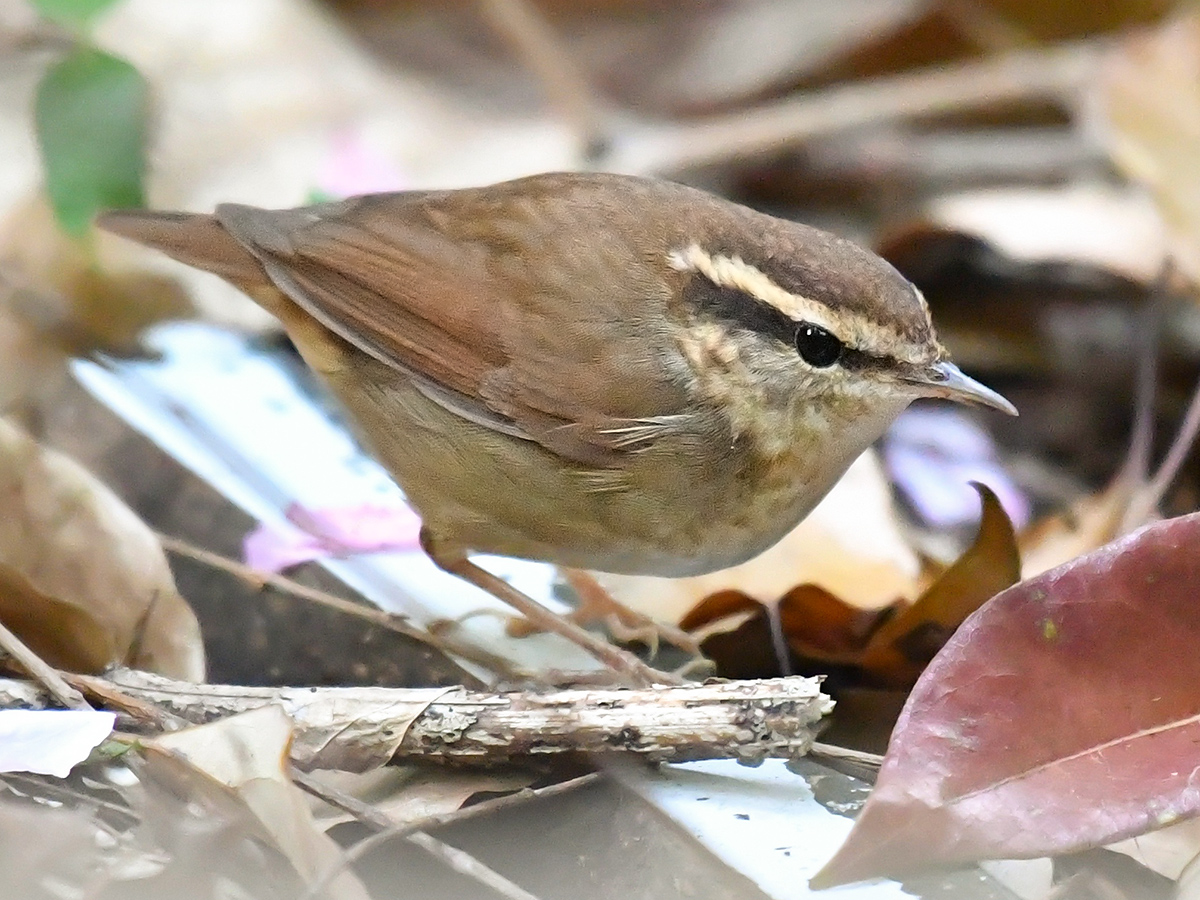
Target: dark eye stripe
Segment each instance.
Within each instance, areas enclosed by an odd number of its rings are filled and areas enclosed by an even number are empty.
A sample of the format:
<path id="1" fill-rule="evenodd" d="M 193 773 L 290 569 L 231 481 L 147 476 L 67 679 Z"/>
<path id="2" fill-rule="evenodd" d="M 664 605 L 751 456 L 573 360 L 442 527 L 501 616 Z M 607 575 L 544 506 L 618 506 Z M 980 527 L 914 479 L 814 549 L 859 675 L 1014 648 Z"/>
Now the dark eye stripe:
<path id="1" fill-rule="evenodd" d="M 870 369 L 892 368 L 896 367 L 896 362 L 888 357 L 873 355 L 860 350 L 845 348 L 838 362 L 841 367 L 848 370 L 859 371 Z"/>
<path id="2" fill-rule="evenodd" d="M 726 322 L 780 341 L 792 347 L 798 323 L 773 306 L 737 289 L 717 285 L 698 272 L 688 280 L 683 292 L 683 300 L 701 317 Z"/>
<path id="3" fill-rule="evenodd" d="M 696 272 L 684 286 L 683 299 L 698 316 L 735 325 L 777 340 L 783 344 L 793 348 L 799 324 L 773 306 L 737 289 L 717 285 L 701 274 Z M 845 346 L 837 364 L 847 370 L 859 371 L 894 367 L 896 363 L 892 359 Z"/>

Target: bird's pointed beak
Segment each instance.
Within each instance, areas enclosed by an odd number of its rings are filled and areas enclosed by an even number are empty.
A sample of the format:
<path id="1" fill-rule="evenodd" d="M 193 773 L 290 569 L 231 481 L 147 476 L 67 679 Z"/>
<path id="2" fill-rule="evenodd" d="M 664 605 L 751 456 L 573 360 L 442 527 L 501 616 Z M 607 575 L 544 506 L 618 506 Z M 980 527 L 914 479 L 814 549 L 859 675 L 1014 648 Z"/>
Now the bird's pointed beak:
<path id="1" fill-rule="evenodd" d="M 923 395 L 948 399 L 958 402 L 972 403 L 993 408 L 1011 415 L 1018 415 L 1017 409 L 1003 396 L 963 373 L 957 366 L 948 362 L 939 362 L 921 370 L 920 374 L 908 379 L 910 383 L 920 387 Z"/>

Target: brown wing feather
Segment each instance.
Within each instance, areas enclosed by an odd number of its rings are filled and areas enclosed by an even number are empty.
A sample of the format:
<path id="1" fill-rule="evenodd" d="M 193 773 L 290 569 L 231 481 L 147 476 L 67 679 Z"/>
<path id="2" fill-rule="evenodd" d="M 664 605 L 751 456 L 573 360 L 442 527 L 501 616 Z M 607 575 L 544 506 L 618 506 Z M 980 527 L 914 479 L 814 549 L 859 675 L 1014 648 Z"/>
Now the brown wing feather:
<path id="1" fill-rule="evenodd" d="M 581 248 L 553 246 L 579 231 L 568 221 L 574 210 L 532 200 L 498 205 L 484 198 L 474 206 L 462 191 L 453 193 L 380 195 L 299 210 L 271 211 L 224 205 L 216 213 L 222 225 L 257 257 L 275 284 L 315 318 L 367 353 L 413 376 L 432 398 L 466 418 L 539 443 L 558 454 L 588 465 L 607 465 L 669 433 L 688 430 L 687 404 L 682 388 L 662 380 L 662 360 L 646 353 L 647 339 L 638 316 L 626 322 L 618 298 L 602 290 L 597 298 L 580 291 L 580 284 L 606 284 L 604 265 L 612 265 L 636 281 L 638 258 L 608 260 L 603 253 L 631 254 L 629 246 Z M 529 292 L 535 259 L 557 254 L 566 266 L 557 282 L 538 281 L 546 296 Z M 573 271 L 571 266 L 601 265 L 601 272 Z"/>
<path id="2" fill-rule="evenodd" d="M 103 229 L 157 249 L 182 262 L 214 273 L 244 287 L 267 283 L 260 263 L 210 215 L 133 209 L 108 210 L 97 217 L 96 224 Z"/>
<path id="3" fill-rule="evenodd" d="M 526 437 L 514 423 L 474 399 L 486 374 L 507 362 L 496 341 L 478 342 L 466 313 L 485 299 L 486 287 L 464 278 L 449 258 L 453 249 L 438 235 L 414 233 L 409 241 L 386 240 L 341 218 L 356 201 L 321 208 L 274 211 L 229 204 L 218 207 L 217 216 L 225 228 L 257 257 L 274 284 L 321 323 L 368 354 L 409 374 L 432 398 L 467 418 L 513 435 Z"/>

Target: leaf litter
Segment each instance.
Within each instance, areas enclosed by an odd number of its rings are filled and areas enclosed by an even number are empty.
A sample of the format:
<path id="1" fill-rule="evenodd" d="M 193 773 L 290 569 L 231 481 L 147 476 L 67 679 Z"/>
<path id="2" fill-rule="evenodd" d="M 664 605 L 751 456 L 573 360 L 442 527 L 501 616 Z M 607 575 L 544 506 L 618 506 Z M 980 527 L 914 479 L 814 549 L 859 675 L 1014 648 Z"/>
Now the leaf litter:
<path id="1" fill-rule="evenodd" d="M 770 624 L 761 610 L 773 607 L 793 650 L 802 649 L 819 667 L 843 676 L 847 667 L 836 668 L 834 661 L 851 659 L 849 666 L 875 690 L 881 684 L 911 684 L 923 664 L 960 619 L 1014 577 L 1015 546 L 1011 526 L 983 525 L 976 545 L 951 566 L 920 559 L 910 539 L 910 530 L 891 506 L 887 485 L 880 480 L 881 489 L 874 498 L 842 496 L 843 520 L 799 534 L 762 573 L 747 571 L 730 575 L 725 583 L 683 586 L 683 592 L 669 597 L 667 585 L 651 583 L 639 586 L 617 585 L 611 588 L 618 597 L 646 596 L 655 613 L 677 622 L 688 612 L 710 625 L 722 619 L 735 623 L 724 635 L 735 635 L 750 621 L 756 621 L 759 633 L 748 656 L 745 646 L 729 651 L 730 664 L 750 665 L 771 664 Z M 682 108 L 714 110 L 766 93 L 784 93 L 797 79 L 811 90 L 855 76 L 894 73 L 915 64 L 944 61 L 1027 46 L 1069 35 L 1084 35 L 1158 18 L 1167 6 L 1161 3 L 1114 4 L 1112 8 L 1051 9 L 1042 3 L 980 3 L 970 16 L 953 4 L 889 11 L 876 28 L 863 28 L 863 20 L 854 18 L 848 4 L 835 15 L 841 18 L 835 38 L 825 45 L 831 52 L 811 56 L 813 46 L 793 47 L 779 56 L 757 55 L 753 65 L 725 79 L 722 65 L 712 65 L 710 55 L 700 51 L 722 46 L 695 40 L 704 33 L 699 28 L 687 34 L 671 23 L 658 26 L 656 41 L 645 41 L 649 58 L 663 57 L 663 76 L 653 85 L 659 109 Z M 1158 199 L 1179 249 L 1175 250 L 1185 274 L 1194 273 L 1188 241 L 1195 242 L 1190 184 L 1196 167 L 1187 168 L 1195 80 L 1188 77 L 1195 67 L 1194 19 L 1183 18 L 1163 29 L 1121 39 L 1106 63 L 1105 76 L 1094 85 L 1105 94 L 1113 137 L 1113 153 L 1119 167 L 1132 179 L 1148 186 Z M 302 151 L 304 164 L 289 163 L 283 158 L 303 143 L 296 136 L 311 126 L 305 123 L 291 132 L 286 118 L 264 117 L 284 132 L 234 145 L 228 152 L 238 155 L 238 160 L 203 157 L 198 164 L 187 165 L 179 148 L 198 142 L 183 140 L 187 129 L 180 124 L 197 118 L 180 114 L 193 72 L 171 77 L 154 40 L 134 39 L 133 14 L 118 7 L 101 28 L 110 37 L 119 30 L 128 31 L 133 46 L 130 55 L 155 83 L 162 81 L 169 139 L 162 144 L 163 171 L 174 169 L 187 173 L 180 184 L 166 186 L 164 196 L 191 197 L 190 203 L 203 206 L 254 184 L 244 199 L 279 203 L 298 202 L 320 166 L 311 163 L 322 155 L 310 147 Z M 1092 197 L 1085 202 L 1048 190 L 1033 196 L 1010 196 L 1002 210 L 982 202 L 981 197 L 948 198 L 940 208 L 941 226 L 993 236 L 1018 264 L 1017 271 L 1041 270 L 1036 254 L 1051 237 L 1062 238 L 1067 254 L 1074 254 L 1072 278 L 1091 267 L 1115 269 L 1145 282 L 1152 255 L 1125 230 L 1126 242 L 1076 245 L 1069 239 L 1090 237 L 1089 227 L 1099 221 L 1098 210 L 1112 209 Z M 1107 542 L 1128 526 L 1129 487 L 1109 480 L 1110 489 L 1075 495 L 1066 514 L 1047 515 L 1046 503 L 1041 504 L 1034 526 L 1018 535 L 1025 575 L 1032 576 L 1063 563 L 1086 570 L 1086 563 L 1072 559 Z M 28 572 L 19 567 L 17 576 L 5 571 L 6 590 L 26 602 L 36 602 L 53 627 L 34 627 L 33 634 L 52 631 L 78 647 L 71 651 L 92 663 L 119 658 L 125 638 L 96 638 L 98 624 L 122 615 L 95 612 L 88 602 L 64 601 L 57 595 L 72 593 L 35 584 Z M 367 148 L 366 156 L 402 161 L 383 177 L 406 184 L 429 176 L 421 167 L 421 158 L 440 157 L 439 166 L 431 168 L 442 175 L 454 171 L 457 156 L 385 134 L 378 120 L 350 133 Z M 368 95 L 355 88 L 375 76 L 369 75 L 359 82 L 350 79 L 321 85 L 297 103 L 296 96 L 312 86 L 302 78 L 292 80 L 288 92 L 256 98 L 289 110 L 292 123 L 327 121 L 331 106 L 339 123 L 348 109 Z M 303 44 L 335 68 L 346 65 L 355 56 L 321 27 L 302 28 Z M 1040 695 L 1049 705 L 1066 703 L 1076 689 L 1067 672 L 1054 672 L 1055 681 L 1036 685 L 1031 697 L 1011 698 L 1032 702 Z M 719 9 L 708 14 L 728 26 L 727 35 L 752 34 L 763 22 L 746 9 Z M 433 134 L 446 122 L 462 116 L 462 110 L 435 110 L 436 104 L 409 103 L 428 117 L 429 127 L 412 127 L 412 113 L 406 130 L 411 134 Z M 247 318 L 215 298 L 218 292 L 209 285 L 197 289 L 207 316 L 242 321 Z M 1035 230 L 1021 226 L 1032 218 L 1064 222 L 1028 253 Z M 627 59 L 616 65 L 609 56 L 610 74 L 624 70 L 623 97 L 636 97 L 638 81 Z M 1129 631 L 1126 652 L 1105 644 L 1117 670 L 1130 664 L 1139 631 Z M 539 147 L 533 161 L 542 167 L 563 156 L 552 138 Z M 287 69 L 287 56 L 278 45 L 264 40 L 264 56 L 280 71 Z M 1041 641 L 1067 641 L 1071 634 L 1058 632 L 1066 626 L 1048 619 L 1041 630 Z M 1129 692 L 1101 695 L 1098 681 L 1079 696 L 1093 697 L 1099 709 L 1114 696 L 1130 697 Z M 774 178 L 787 189 L 803 179 L 776 167 L 763 181 Z M 663 42 L 686 42 L 690 52 L 667 60 Z M 1035 102 L 1018 108 L 1012 115 L 1015 120 L 1045 114 Z M 492 143 L 510 150 L 532 146 L 498 133 Z M 55 289 L 71 302 L 88 292 L 70 284 Z M 1011 346 L 1044 344 L 1044 339 L 1026 332 Z M 1180 502 L 1177 496 L 1156 498 L 1147 514 L 1153 517 L 1161 499 L 1164 505 Z M 119 344 L 141 327 L 135 314 L 130 327 L 121 329 Z M 1053 724 L 1044 709 L 1035 708 L 1031 713 L 1045 728 Z M 697 60 L 707 77 L 701 81 L 678 76 L 696 69 Z M 837 550 L 831 538 L 849 533 L 855 540 Z M 95 305 L 94 321 L 102 325 L 107 321 L 103 302 Z M 1122 234 L 1120 223 L 1094 229 L 1109 236 Z M 825 579 L 807 576 L 809 564 L 830 574 Z M 1135 202 L 1124 208 L 1137 209 L 1138 221 L 1144 221 L 1145 205 Z M 961 632 L 949 642 L 947 653 L 968 637 Z M 58 247 L 47 258 L 71 258 L 67 250 Z M 853 135 L 833 140 L 832 147 L 851 145 Z M 1068 791 L 1077 785 L 1066 775 L 1058 783 Z M 899 598 L 922 597 L 915 605 L 896 604 Z M 1092 572 L 1082 581 L 1102 581 L 1109 576 Z M 458 792 L 447 788 L 446 804 L 457 802 Z M 930 672 L 941 672 L 947 664 L 936 658 Z M 1089 678 L 1102 676 L 1091 662 L 1086 669 Z M 152 187 L 161 193 L 165 187 L 151 173 Z M 237 59 L 226 59 L 222 65 L 231 70 L 237 69 Z M 294 886 L 297 869 L 280 882 Z M 949 341 L 957 357 L 967 346 Z M 273 846 L 285 863 L 288 857 L 277 841 Z M 973 251 L 959 243 L 959 253 L 969 257 Z M 471 139 L 454 140 L 455 146 L 471 146 Z M 1069 734 L 1072 730 L 1060 717 L 1059 729 Z M 932 675 L 926 674 L 918 683 L 918 693 Z M 1006 597 L 1023 588 L 1020 584 L 999 596 Z M 223 98 L 254 92 L 228 91 Z M 987 605 L 971 621 L 989 614 Z M 989 319 L 972 306 L 977 320 Z M 979 640 L 978 629 L 968 624 L 968 630 Z M 993 842 L 1011 838 L 992 833 Z M 155 549 L 147 552 L 156 560 L 162 555 Z M 1004 327 L 988 320 L 986 324 L 996 330 Z M 912 727 L 912 714 L 900 723 Z M 466 130 L 477 138 L 484 129 Z M 264 150 L 246 153 L 249 144 Z M 1105 612 L 1105 620 L 1124 621 Z M 983 845 L 990 835 L 975 835 Z M 995 844 L 982 855 L 995 855 Z M 77 314 L 85 325 L 89 313 Z M 278 813 L 284 806 L 267 804 Z M 274 838 L 257 836 L 270 845 Z M 1027 295 L 1021 302 L 1036 305 Z M 103 340 L 80 346 L 104 345 Z M 990 520 L 985 499 L 985 523 Z M 882 781 L 879 792 L 888 797 Z M 366 167 L 378 174 L 379 166 Z M 1138 233 L 1152 234 L 1153 227 Z M 955 695 L 970 693 L 962 688 Z M 343 146 L 343 136 L 334 143 Z"/>

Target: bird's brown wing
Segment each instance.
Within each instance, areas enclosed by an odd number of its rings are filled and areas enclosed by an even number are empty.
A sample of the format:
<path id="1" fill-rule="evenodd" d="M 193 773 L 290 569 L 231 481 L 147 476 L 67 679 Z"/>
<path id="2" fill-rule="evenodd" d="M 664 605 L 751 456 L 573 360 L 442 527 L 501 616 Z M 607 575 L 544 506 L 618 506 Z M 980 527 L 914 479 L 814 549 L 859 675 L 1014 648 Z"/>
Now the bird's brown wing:
<path id="1" fill-rule="evenodd" d="M 471 232 L 471 223 L 449 221 L 422 208 L 424 194 L 396 194 L 290 211 L 269 211 L 227 204 L 216 211 L 219 222 L 260 261 L 272 281 L 303 309 L 356 347 L 412 376 L 429 397 L 468 420 L 541 444 L 559 455 L 589 465 L 610 465 L 616 457 L 649 444 L 655 436 L 680 426 L 684 414 L 682 395 L 656 397 L 653 377 L 647 390 L 644 363 L 622 358 L 621 341 L 584 340 L 588 324 L 578 321 L 571 303 L 530 304 L 528 297 L 507 296 L 513 282 L 497 275 L 497 253 L 520 254 L 523 248 L 465 239 L 456 224 Z M 615 316 L 619 311 L 592 310 L 588 315 Z"/>

